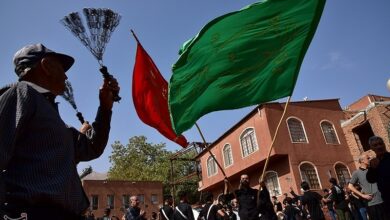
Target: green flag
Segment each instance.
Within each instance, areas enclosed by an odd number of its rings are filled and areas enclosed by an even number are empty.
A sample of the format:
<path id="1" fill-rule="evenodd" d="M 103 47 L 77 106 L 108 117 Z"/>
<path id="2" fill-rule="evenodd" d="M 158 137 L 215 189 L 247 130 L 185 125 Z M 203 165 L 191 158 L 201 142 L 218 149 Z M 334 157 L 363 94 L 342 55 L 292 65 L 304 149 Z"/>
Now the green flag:
<path id="1" fill-rule="evenodd" d="M 252 4 L 238 11 L 227 14 L 217 18 L 208 23 L 195 37 L 185 43 L 180 50 L 180 56 L 178 60 L 173 66 L 173 74 L 170 80 L 169 89 L 169 104 L 171 120 L 175 133 L 180 134 L 192 127 L 199 118 L 206 114 L 214 111 L 239 108 L 278 99 L 292 94 L 304 56 L 312 39 L 319 21 L 325 4 L 325 0 L 269 0 Z"/>

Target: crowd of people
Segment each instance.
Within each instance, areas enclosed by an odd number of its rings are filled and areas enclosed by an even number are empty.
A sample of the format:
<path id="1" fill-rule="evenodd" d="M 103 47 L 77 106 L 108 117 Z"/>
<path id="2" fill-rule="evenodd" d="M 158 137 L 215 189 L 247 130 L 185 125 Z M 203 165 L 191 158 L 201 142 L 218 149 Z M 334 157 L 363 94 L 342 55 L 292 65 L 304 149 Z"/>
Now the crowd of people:
<path id="1" fill-rule="evenodd" d="M 340 186 L 335 178 L 329 178 L 329 189 L 323 189 L 321 193 L 315 190 L 311 190 L 308 182 L 304 181 L 300 183 L 301 194 L 297 194 L 290 186 L 290 195 L 286 192 L 283 198 L 271 197 L 265 183 L 261 181 L 259 189 L 250 188 L 249 176 L 245 174 L 241 175 L 239 188 L 229 193 L 228 183 L 226 179 L 224 192 L 216 197 L 210 192 L 203 192 L 203 205 L 190 205 L 186 192 L 178 192 L 179 203 L 173 207 L 173 196 L 164 196 L 164 203 L 158 212 L 153 212 L 149 220 L 235 220 L 239 219 L 246 220 L 340 220 L 390 220 L 389 213 L 388 192 L 385 185 L 389 183 L 388 172 L 384 167 L 388 162 L 390 153 L 386 151 L 384 143 L 382 138 L 374 136 L 370 139 L 369 143 L 376 155 L 375 161 L 366 153 L 362 153 L 359 158 L 359 169 L 353 172 L 349 183 L 344 186 Z M 130 208 L 125 211 L 122 220 L 146 220 L 146 213 L 140 209 L 137 197 L 133 195 Z"/>

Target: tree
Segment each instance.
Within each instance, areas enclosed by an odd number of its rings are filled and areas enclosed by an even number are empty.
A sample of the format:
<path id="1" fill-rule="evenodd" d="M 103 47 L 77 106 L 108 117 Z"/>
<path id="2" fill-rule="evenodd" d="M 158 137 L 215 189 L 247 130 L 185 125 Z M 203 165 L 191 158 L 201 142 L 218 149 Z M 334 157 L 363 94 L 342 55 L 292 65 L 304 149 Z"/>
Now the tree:
<path id="1" fill-rule="evenodd" d="M 171 153 L 165 149 L 165 143 L 156 144 L 148 143 L 146 136 L 135 136 L 129 139 L 129 143 L 125 146 L 117 141 L 112 145 L 113 150 L 112 154 L 109 158 L 111 163 L 109 174 L 110 179 L 126 180 L 149 181 L 161 181 L 168 184 L 170 167 L 169 166 L 169 157 Z"/>
<path id="2" fill-rule="evenodd" d="M 147 138 L 144 136 L 135 136 L 129 139 L 129 142 L 126 146 L 117 141 L 112 145 L 113 150 L 111 156 L 109 157 L 111 165 L 108 174 L 109 179 L 122 180 L 147 181 L 161 181 L 163 184 L 163 194 L 171 194 L 170 175 L 171 175 L 170 158 L 174 153 L 166 149 L 165 143 L 155 144 L 147 142 Z M 179 179 L 194 171 L 194 162 L 186 161 L 175 161 L 174 178 Z M 198 199 L 197 183 L 197 179 L 192 179 L 183 184 L 176 187 L 176 193 L 180 190 L 184 190 L 188 192 L 193 203 Z M 186 156 L 189 157 L 195 157 L 194 153 Z"/>
<path id="3" fill-rule="evenodd" d="M 199 176 L 198 162 L 191 160 L 197 155 L 194 149 L 190 151 L 185 151 L 187 152 L 175 158 L 177 159 L 173 161 L 174 172 L 173 176 L 175 184 L 175 192 L 176 196 L 181 190 L 187 192 L 187 196 L 190 202 L 196 202 L 200 200 L 200 194 L 197 189 L 199 180 L 198 176 Z"/>

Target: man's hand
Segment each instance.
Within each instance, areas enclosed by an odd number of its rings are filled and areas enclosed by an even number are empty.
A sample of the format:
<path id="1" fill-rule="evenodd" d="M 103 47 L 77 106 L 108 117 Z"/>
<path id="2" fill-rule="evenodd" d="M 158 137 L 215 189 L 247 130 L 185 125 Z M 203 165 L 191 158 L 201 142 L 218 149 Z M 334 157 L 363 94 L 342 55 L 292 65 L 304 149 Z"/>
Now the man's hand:
<path id="1" fill-rule="evenodd" d="M 374 197 L 370 194 L 362 194 L 361 197 L 369 201 L 371 201 L 373 198 Z"/>
<path id="2" fill-rule="evenodd" d="M 115 92 L 119 93 L 120 89 L 120 88 L 117 81 L 114 77 L 111 77 L 107 79 L 104 79 L 104 82 L 99 92 L 100 106 L 105 110 L 111 110 L 113 105 L 113 93 Z"/>
<path id="3" fill-rule="evenodd" d="M 82 134 L 86 134 L 87 131 L 93 127 L 87 122 L 89 121 L 85 121 L 82 125 L 80 129 L 80 131 Z"/>

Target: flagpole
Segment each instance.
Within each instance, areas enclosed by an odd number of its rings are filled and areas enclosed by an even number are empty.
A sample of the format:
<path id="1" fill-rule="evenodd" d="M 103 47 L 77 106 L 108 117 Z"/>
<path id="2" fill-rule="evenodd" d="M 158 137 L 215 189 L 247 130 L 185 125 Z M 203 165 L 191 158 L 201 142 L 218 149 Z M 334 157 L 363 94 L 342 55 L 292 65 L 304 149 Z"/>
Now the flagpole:
<path id="1" fill-rule="evenodd" d="M 276 139 L 276 137 L 278 133 L 279 129 L 284 117 L 287 110 L 288 105 L 291 99 L 291 96 L 289 96 L 285 105 L 285 106 L 284 110 L 277 127 L 271 143 L 271 145 L 269 149 L 268 155 L 266 159 L 262 174 L 259 180 L 259 183 L 263 181 L 264 177 L 264 175 L 266 171 L 268 164 L 269 160 L 273 147 L 274 143 Z"/>
<path id="2" fill-rule="evenodd" d="M 131 32 L 138 44 L 139 43 L 140 45 L 140 42 L 135 33 L 131 28 L 130 30 Z"/>
<path id="3" fill-rule="evenodd" d="M 200 134 L 205 146 L 205 148 L 210 155 L 213 159 L 221 171 L 223 175 L 225 180 L 226 180 L 230 187 L 230 188 L 234 189 L 233 188 L 230 182 L 227 177 L 227 176 L 222 167 L 216 159 L 215 156 L 214 156 L 209 148 L 209 146 L 205 139 L 203 134 L 198 124 L 195 121 L 195 124 Z M 235 198 L 236 196 L 234 190 L 232 191 L 234 196 Z"/>

